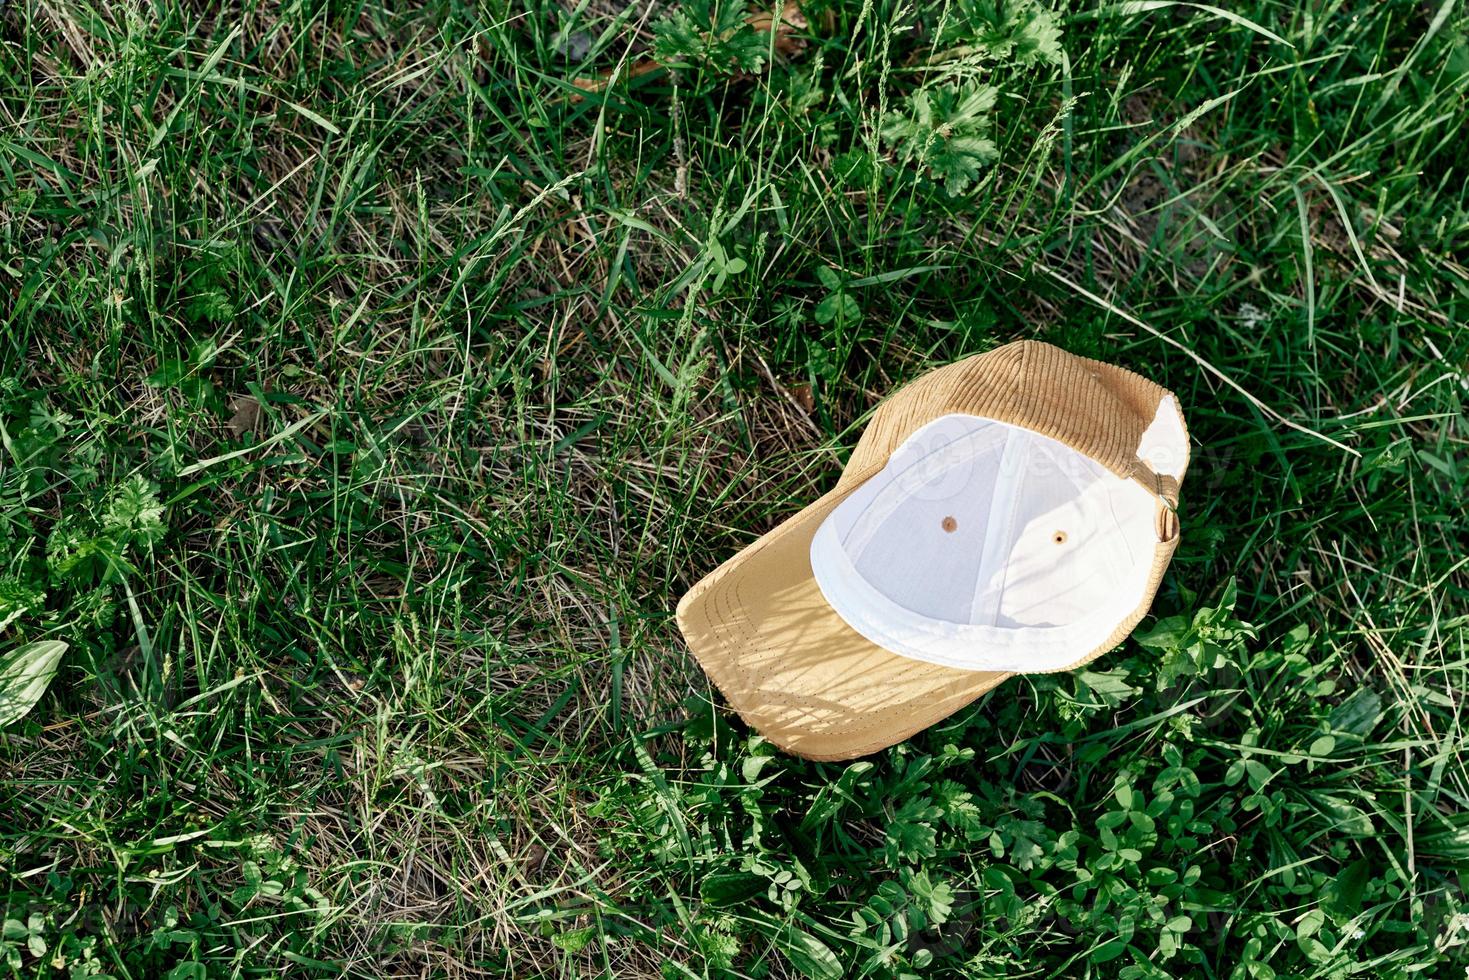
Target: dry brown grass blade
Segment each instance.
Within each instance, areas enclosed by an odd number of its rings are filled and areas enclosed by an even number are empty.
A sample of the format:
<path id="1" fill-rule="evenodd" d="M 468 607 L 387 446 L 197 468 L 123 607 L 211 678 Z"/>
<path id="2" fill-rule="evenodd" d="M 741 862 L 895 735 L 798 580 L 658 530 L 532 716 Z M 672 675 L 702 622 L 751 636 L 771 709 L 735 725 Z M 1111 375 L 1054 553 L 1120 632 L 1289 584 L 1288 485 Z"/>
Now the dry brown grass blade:
<path id="1" fill-rule="evenodd" d="M 586 92 L 595 93 L 604 91 L 611 86 L 616 79 L 627 80 L 645 75 L 664 67 L 652 58 L 643 58 L 632 63 L 624 70 L 617 68 L 604 70 L 598 76 L 591 78 L 580 78 L 572 80 L 572 85 Z M 581 96 L 575 96 L 578 100 Z"/>
<path id="2" fill-rule="evenodd" d="M 802 35 L 811 27 L 797 0 L 787 0 L 782 7 L 778 24 L 772 11 L 764 10 L 751 14 L 746 21 L 758 33 L 769 33 L 774 25 L 775 34 L 773 42 L 775 54 L 783 60 L 795 57 L 802 53 L 808 44 Z M 618 81 L 624 81 L 642 76 L 663 68 L 662 64 L 652 58 L 644 57 L 633 62 L 625 68 L 619 67 L 605 70 L 595 77 L 573 79 L 571 84 L 584 92 L 597 93 L 605 91 Z M 582 96 L 573 96 L 576 101 Z"/>
<path id="3" fill-rule="evenodd" d="M 780 15 L 780 21 L 775 27 L 774 47 L 776 55 L 784 59 L 790 59 L 803 53 L 808 43 L 802 35 L 809 31 L 810 23 L 795 0 L 785 0 Z M 751 15 L 749 19 L 750 26 L 758 33 L 770 32 L 774 20 L 773 13 L 768 9 Z"/>

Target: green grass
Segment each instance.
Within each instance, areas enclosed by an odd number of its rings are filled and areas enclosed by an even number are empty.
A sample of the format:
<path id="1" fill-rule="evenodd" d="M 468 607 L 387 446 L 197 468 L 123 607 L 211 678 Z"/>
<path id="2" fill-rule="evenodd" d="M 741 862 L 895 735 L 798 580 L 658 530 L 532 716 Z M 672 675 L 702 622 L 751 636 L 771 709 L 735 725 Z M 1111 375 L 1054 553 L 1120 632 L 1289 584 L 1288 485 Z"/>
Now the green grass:
<path id="1" fill-rule="evenodd" d="M 0 6 L 0 523 L 6 541 L 0 657 L 36 640 L 69 644 L 52 686 L 25 719 L 0 730 L 0 975 L 669 977 L 1450 977 L 1469 965 L 1469 774 L 1462 756 L 1468 648 L 1469 167 L 1469 14 L 1449 2 L 1067 4 L 1052 44 L 1033 5 L 817 0 L 803 50 L 777 59 L 748 35 L 699 33 L 720 13 L 697 1 L 658 35 L 666 70 L 579 100 L 571 82 L 642 58 L 669 7 L 319 0 L 205 4 L 13 0 Z M 1025 336 L 1129 366 L 1179 393 L 1194 441 L 1179 550 L 1145 626 L 1089 672 L 1019 678 L 906 744 L 853 764 L 812 764 L 776 753 L 729 715 L 682 645 L 671 610 L 696 579 L 830 486 L 877 399 L 927 368 Z M 927 108 L 994 86 L 994 103 L 923 130 Z"/>

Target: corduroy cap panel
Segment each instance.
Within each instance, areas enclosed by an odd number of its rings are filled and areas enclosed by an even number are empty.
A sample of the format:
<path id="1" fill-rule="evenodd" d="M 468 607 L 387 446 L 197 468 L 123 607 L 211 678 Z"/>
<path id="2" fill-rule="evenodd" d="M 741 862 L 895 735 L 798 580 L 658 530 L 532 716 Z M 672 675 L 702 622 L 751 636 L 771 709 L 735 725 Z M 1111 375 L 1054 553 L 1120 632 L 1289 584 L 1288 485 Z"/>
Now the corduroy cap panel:
<path id="1" fill-rule="evenodd" d="M 870 468 L 884 466 L 891 455 L 912 433 L 944 412 L 944 406 L 956 402 L 974 402 L 958 395 L 967 386 L 979 386 L 989 392 L 985 402 L 997 402 L 1004 396 L 998 389 L 1018 382 L 1019 350 L 1012 344 L 983 354 L 972 356 L 931 371 L 900 387 L 881 402 L 864 428 L 839 480 L 838 486 L 846 486 L 857 475 Z M 991 362 L 996 369 L 987 379 L 984 371 L 975 369 Z"/>
<path id="2" fill-rule="evenodd" d="M 1125 478 L 1138 477 L 1137 446 L 1163 399 L 1170 391 L 1130 371 L 1076 355 L 1040 341 L 1019 341 L 964 359 L 919 377 L 886 399 L 873 414 L 849 460 L 848 471 L 882 464 L 911 433 L 938 416 L 953 411 L 1007 422 L 1056 439 Z M 850 482 L 845 471 L 841 483 Z"/>

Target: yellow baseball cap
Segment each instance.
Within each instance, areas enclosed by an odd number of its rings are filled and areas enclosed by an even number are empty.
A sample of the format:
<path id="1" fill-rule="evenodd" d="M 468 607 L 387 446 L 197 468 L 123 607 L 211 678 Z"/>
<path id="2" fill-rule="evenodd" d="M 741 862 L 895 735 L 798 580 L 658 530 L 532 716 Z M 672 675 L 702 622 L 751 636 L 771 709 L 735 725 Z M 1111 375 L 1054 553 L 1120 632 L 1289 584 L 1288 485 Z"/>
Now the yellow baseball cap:
<path id="1" fill-rule="evenodd" d="M 821 761 L 852 758 L 886 748 L 941 720 L 1017 673 L 1053 672 L 1081 666 L 1119 644 L 1145 615 L 1178 542 L 1177 493 L 1190 457 L 1186 425 L 1174 394 L 1127 370 L 1074 355 L 1043 342 L 1021 341 L 935 369 L 895 392 L 875 410 L 835 488 L 735 555 L 693 587 L 678 604 L 677 620 L 690 649 L 728 701 L 749 725 L 788 752 Z"/>

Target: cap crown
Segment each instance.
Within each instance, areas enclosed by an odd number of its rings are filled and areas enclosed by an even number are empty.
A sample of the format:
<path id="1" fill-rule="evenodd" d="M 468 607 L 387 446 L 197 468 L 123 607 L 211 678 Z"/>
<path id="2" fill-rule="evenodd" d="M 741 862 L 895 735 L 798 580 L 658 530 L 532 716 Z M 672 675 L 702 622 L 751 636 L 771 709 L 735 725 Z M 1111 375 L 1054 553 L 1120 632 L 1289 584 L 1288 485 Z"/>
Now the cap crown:
<path id="1" fill-rule="evenodd" d="M 692 652 L 745 720 L 778 746 L 814 759 L 849 759 L 893 744 L 968 704 L 1016 671 L 1068 669 L 1085 664 L 1120 642 L 1145 615 L 1180 538 L 1172 497 L 1187 465 L 1187 431 L 1176 400 L 1165 389 L 1131 373 L 1036 342 L 1018 342 L 930 372 L 886 398 L 872 415 L 837 487 L 749 545 L 695 585 L 679 602 L 677 619 Z M 1134 504 L 1114 535 L 1115 509 L 1089 506 L 1091 492 L 1104 490 Z M 1106 610 L 1089 589 L 1116 584 L 1117 599 Z M 975 550 L 959 563 L 942 561 L 945 547 Z M 1128 567 L 1089 572 L 1097 548 L 1103 561 Z M 925 441 L 927 425 L 962 442 Z M 1045 458 L 1068 464 L 1046 471 Z"/>

